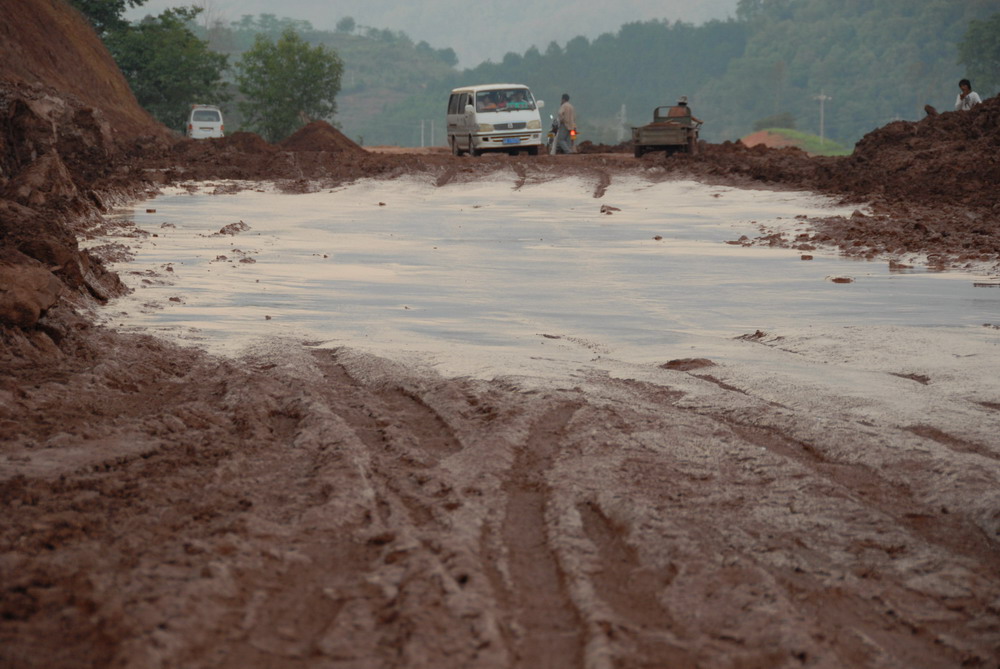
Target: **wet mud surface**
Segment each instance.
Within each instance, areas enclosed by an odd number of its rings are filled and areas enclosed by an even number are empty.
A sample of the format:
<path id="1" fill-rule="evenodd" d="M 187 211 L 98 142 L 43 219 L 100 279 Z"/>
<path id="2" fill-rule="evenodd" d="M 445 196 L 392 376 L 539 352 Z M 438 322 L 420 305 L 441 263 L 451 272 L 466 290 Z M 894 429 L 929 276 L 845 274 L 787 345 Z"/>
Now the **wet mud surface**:
<path id="1" fill-rule="evenodd" d="M 1000 255 L 996 150 L 1000 104 L 990 99 L 975 111 L 891 124 L 864 138 L 851 157 L 819 160 L 795 150 L 708 144 L 694 157 L 598 152 L 571 156 L 454 158 L 441 152 L 375 152 L 352 146 L 332 128 L 309 126 L 280 146 L 245 133 L 203 143 L 177 139 L 142 114 L 127 94 L 72 88 L 32 52 L 29 39 L 1 65 L 0 136 L 0 665 L 6 667 L 619 667 L 997 667 L 1000 654 L 1000 393 L 994 372 L 1000 317 L 960 333 L 877 331 L 747 333 L 739 341 L 750 362 L 726 365 L 694 355 L 613 374 L 583 368 L 553 382 L 524 377 L 450 378 L 356 351 L 274 342 L 228 359 L 95 325 L 91 309 L 126 289 L 98 256 L 80 249 L 79 238 L 100 227 L 109 208 L 177 182 L 216 180 L 272 181 L 294 193 L 365 179 L 427 173 L 441 185 L 511 174 L 523 184 L 574 174 L 591 182 L 596 203 L 620 175 L 822 192 L 859 205 L 857 215 L 817 221 L 807 236 L 760 241 L 890 258 L 916 255 L 929 266 L 996 268 Z M 12 0 L 9 10 L 24 26 L 73 25 L 71 19 L 31 24 L 41 4 Z M 93 62 L 76 53 L 64 57 L 63 69 Z M 91 44 L 81 27 L 65 45 Z M 116 81 L 109 69 L 94 81 Z"/>
<path id="2" fill-rule="evenodd" d="M 962 436 L 952 423 L 895 425 L 896 416 L 858 421 L 821 408 L 800 412 L 719 378 L 719 368 L 691 360 L 665 364 L 654 381 L 620 378 L 577 378 L 565 389 L 437 377 L 346 350 L 269 349 L 228 361 L 141 337 L 99 332 L 70 358 L 31 361 L 30 373 L 5 360 L 15 377 L 32 381 L 4 391 L 5 407 L 22 407 L 35 421 L 4 417 L 3 452 L 3 657 L 8 666 L 524 666 L 994 666 L 998 625 L 997 452 L 989 431 L 997 409 L 965 401 L 961 410 L 978 416 L 981 432 Z"/>

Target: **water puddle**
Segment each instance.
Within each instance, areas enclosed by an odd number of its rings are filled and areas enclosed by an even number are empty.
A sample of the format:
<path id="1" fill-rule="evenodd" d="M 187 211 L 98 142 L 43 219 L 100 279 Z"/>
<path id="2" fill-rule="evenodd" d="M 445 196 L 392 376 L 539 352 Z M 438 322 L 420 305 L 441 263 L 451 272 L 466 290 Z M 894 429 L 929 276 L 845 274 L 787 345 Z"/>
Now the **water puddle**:
<path id="1" fill-rule="evenodd" d="M 801 251 L 725 243 L 760 234 L 758 226 L 806 229 L 797 216 L 849 215 L 853 209 L 836 208 L 824 197 L 801 193 L 744 190 L 680 181 L 652 184 L 641 180 L 615 179 L 602 199 L 593 198 L 593 184 L 572 178 L 513 189 L 510 180 L 452 184 L 439 188 L 418 179 L 362 182 L 331 191 L 291 195 L 264 189 L 213 196 L 211 184 L 194 193 L 178 189 L 136 206 L 128 215 L 150 236 L 127 240 L 135 259 L 115 267 L 135 293 L 109 305 L 102 316 L 118 329 L 142 330 L 230 355 L 260 337 L 292 337 L 329 346 L 352 346 L 392 357 L 418 355 L 455 373 L 473 373 L 552 356 L 594 359 L 605 356 L 637 363 L 669 359 L 706 338 L 726 340 L 754 331 L 868 325 L 977 326 L 1000 319 L 1000 290 L 973 286 L 988 279 L 966 273 L 891 272 L 887 263 L 849 260 L 832 253 L 812 252 L 813 260 L 803 260 Z"/>

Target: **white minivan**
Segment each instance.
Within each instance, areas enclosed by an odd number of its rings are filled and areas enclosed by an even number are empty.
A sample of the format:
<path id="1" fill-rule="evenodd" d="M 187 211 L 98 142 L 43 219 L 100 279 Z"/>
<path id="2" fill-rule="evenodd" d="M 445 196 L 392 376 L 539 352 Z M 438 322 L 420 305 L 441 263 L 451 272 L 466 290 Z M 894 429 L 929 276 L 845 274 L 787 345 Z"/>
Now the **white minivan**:
<path id="1" fill-rule="evenodd" d="M 192 104 L 186 130 L 187 136 L 194 139 L 211 138 L 220 138 L 224 136 L 224 127 L 222 113 L 218 107 L 212 105 Z"/>
<path id="2" fill-rule="evenodd" d="M 486 151 L 504 151 L 511 154 L 526 150 L 530 155 L 537 155 L 540 147 L 544 144 L 539 110 L 545 106 L 542 100 L 535 101 L 529 87 L 519 84 L 491 84 L 457 88 L 452 90 L 449 100 L 447 114 L 447 132 L 449 144 L 454 155 L 461 155 L 467 152 L 474 156 Z"/>

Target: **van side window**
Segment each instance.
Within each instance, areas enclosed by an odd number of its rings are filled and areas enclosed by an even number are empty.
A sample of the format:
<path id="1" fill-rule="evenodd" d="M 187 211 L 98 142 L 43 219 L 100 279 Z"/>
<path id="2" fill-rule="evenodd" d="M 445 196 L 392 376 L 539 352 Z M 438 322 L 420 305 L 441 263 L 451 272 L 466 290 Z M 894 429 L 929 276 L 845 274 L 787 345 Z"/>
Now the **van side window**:
<path id="1" fill-rule="evenodd" d="M 450 114 L 455 114 L 459 113 L 459 104 L 460 94 L 454 94 L 449 97 L 448 112 Z"/>

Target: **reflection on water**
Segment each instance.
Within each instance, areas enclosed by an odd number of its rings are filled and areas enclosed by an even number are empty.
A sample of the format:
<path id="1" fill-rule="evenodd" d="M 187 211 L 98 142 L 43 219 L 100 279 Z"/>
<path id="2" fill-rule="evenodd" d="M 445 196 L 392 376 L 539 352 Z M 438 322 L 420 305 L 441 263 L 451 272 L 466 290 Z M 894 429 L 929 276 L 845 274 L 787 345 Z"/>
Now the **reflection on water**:
<path id="1" fill-rule="evenodd" d="M 974 325 L 1000 321 L 1000 291 L 974 285 L 990 280 L 968 274 L 935 273 L 878 262 L 854 261 L 817 250 L 805 261 L 800 251 L 724 243 L 760 233 L 754 223 L 785 227 L 792 237 L 806 225 L 795 216 L 851 214 L 809 194 L 742 190 L 680 182 L 615 181 L 600 200 L 582 180 L 568 179 L 513 190 L 510 182 L 482 182 L 435 187 L 418 181 L 364 182 L 330 192 L 292 196 L 252 190 L 230 195 L 171 193 L 135 207 L 134 223 L 153 235 L 133 246 L 134 262 L 117 268 L 135 292 L 106 308 L 107 321 L 124 327 L 148 329 L 224 352 L 255 336 L 282 335 L 374 348 L 447 351 L 456 348 L 535 354 L 543 334 L 580 342 L 595 355 L 610 351 L 620 358 L 645 359 L 655 350 L 706 337 L 730 338 L 759 329 L 774 332 L 786 327 L 878 325 Z M 242 220 L 250 229 L 234 235 L 220 234 L 221 229 Z"/>

